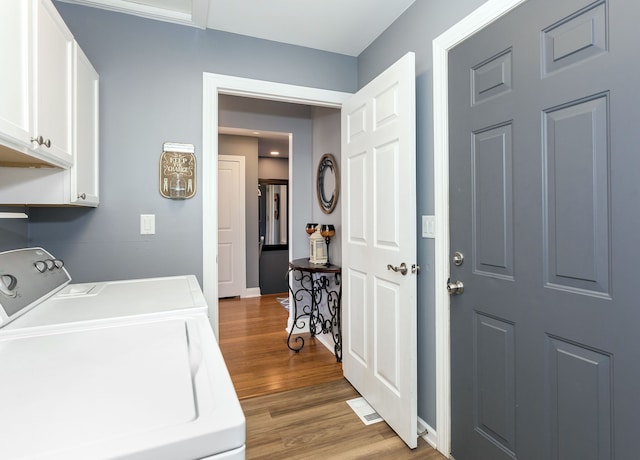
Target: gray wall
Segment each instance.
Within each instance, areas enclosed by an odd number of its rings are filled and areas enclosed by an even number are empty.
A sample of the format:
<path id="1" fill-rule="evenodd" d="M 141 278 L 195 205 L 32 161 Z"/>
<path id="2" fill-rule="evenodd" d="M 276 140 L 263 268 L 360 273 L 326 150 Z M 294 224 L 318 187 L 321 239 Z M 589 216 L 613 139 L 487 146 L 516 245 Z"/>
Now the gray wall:
<path id="1" fill-rule="evenodd" d="M 258 177 L 261 179 L 271 179 L 288 180 L 289 172 L 288 158 L 279 158 L 259 157 L 258 162 Z"/>
<path id="2" fill-rule="evenodd" d="M 418 0 L 358 57 L 358 79 L 360 88 L 409 51 L 413 51 L 416 56 L 417 166 L 417 216 L 434 214 L 433 167 L 432 61 L 432 40 L 485 2 L 485 0 L 432 1 Z M 421 267 L 418 286 L 418 415 L 436 430 L 435 345 L 434 254 L 434 240 L 418 239 L 418 263 Z M 422 219 L 417 218 L 418 226 Z M 418 236 L 422 233 L 418 227 Z"/>
<path id="3" fill-rule="evenodd" d="M 28 244 L 28 220 L 23 218 L 10 218 L 4 219 L 0 218 L 0 251 L 4 251 L 14 249 L 26 247 Z M 0 206 L 0 212 L 21 213 L 29 213 L 28 209 L 23 207 L 14 207 L 10 206 L 4 207 Z"/>
<path id="4" fill-rule="evenodd" d="M 316 186 L 316 176 L 317 170 L 321 157 L 326 153 L 330 153 L 334 156 L 340 172 L 341 152 L 341 113 L 339 110 L 320 107 L 313 107 L 313 179 L 312 183 L 313 193 L 313 209 L 312 222 L 316 222 L 320 224 L 333 224 L 336 229 L 336 235 L 331 240 L 329 247 L 329 258 L 330 262 L 340 266 L 341 260 L 341 239 L 342 235 L 341 216 L 341 204 L 342 200 L 338 196 L 338 201 L 334 210 L 331 214 L 326 214 L 322 211 L 317 199 Z"/>
<path id="5" fill-rule="evenodd" d="M 216 31 L 195 29 L 86 7 L 55 2 L 56 7 L 100 75 L 100 143 L 101 205 L 96 209 L 32 209 L 29 228 L 31 245 L 43 245 L 65 260 L 75 282 L 194 273 L 202 283 L 202 192 L 190 200 L 173 201 L 161 197 L 158 191 L 158 164 L 163 141 L 194 143 L 198 165 L 202 166 L 202 73 L 209 72 L 343 91 L 353 92 L 357 84 L 356 58 Z M 139 235 L 139 215 L 143 214 L 156 214 L 156 235 Z M 302 192 L 300 207 L 309 207 L 309 197 Z M 309 125 L 307 145 L 311 146 L 311 129 Z M 300 221 L 305 222 L 309 218 L 302 213 Z M 300 234 L 300 243 L 307 234 Z M 202 170 L 197 177 L 201 182 Z"/>

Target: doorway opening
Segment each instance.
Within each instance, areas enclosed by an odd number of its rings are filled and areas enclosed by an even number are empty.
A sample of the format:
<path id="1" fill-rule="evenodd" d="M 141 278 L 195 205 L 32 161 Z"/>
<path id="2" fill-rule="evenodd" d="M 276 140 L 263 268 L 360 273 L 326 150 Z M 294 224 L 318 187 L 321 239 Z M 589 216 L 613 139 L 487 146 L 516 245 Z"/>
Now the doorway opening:
<path id="1" fill-rule="evenodd" d="M 214 332 L 218 337 L 218 263 L 217 256 L 218 234 L 218 182 L 217 157 L 219 149 L 219 134 L 220 116 L 219 103 L 222 98 L 228 96 L 240 96 L 244 99 L 250 99 L 253 105 L 266 101 L 284 102 L 309 108 L 327 108 L 338 109 L 351 94 L 333 91 L 206 73 L 203 76 L 203 168 L 202 189 L 203 213 L 203 291 L 208 304 L 210 321 Z M 308 238 L 306 232 L 292 230 L 311 222 L 314 190 L 308 185 L 312 183 L 313 155 L 298 155 L 290 159 L 289 176 L 289 209 L 297 209 L 288 223 L 289 229 L 288 252 L 289 260 L 308 256 Z M 296 151 L 309 151 L 312 137 L 311 128 L 306 135 L 298 136 L 294 133 L 290 149 Z M 233 121 L 242 113 L 242 109 L 231 114 Z M 293 181 L 293 175 L 304 180 Z M 285 128 L 279 128 L 272 131 L 285 131 Z"/>
<path id="2" fill-rule="evenodd" d="M 289 165 L 291 133 L 264 130 L 266 114 L 267 104 L 271 106 L 275 116 L 284 109 L 269 103 L 252 104 L 252 99 L 222 96 L 220 104 L 221 123 L 234 123 L 233 127 L 219 125 L 219 158 L 226 156 L 243 159 L 246 166 L 243 173 L 244 201 L 236 206 L 238 212 L 243 212 L 245 224 L 240 237 L 245 252 L 236 256 L 231 264 L 240 268 L 243 285 L 243 289 L 236 289 L 234 297 L 252 297 L 267 294 L 287 292 L 285 276 L 288 267 L 289 201 Z M 235 184 L 224 182 L 223 171 L 219 169 L 219 224 L 218 279 L 219 297 L 229 297 L 223 295 L 227 286 L 225 275 L 229 270 L 229 261 L 224 257 L 226 249 L 223 238 L 226 230 L 224 219 L 232 212 L 226 208 L 238 198 L 232 194 Z M 236 114 L 231 121 L 231 113 Z M 219 167 L 225 166 L 219 161 Z"/>

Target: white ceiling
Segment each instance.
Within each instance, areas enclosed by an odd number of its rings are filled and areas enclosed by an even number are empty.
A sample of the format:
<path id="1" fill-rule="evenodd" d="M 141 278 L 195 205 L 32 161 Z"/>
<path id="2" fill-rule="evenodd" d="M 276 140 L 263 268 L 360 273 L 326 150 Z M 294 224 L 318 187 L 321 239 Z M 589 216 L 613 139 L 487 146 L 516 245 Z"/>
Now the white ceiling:
<path id="1" fill-rule="evenodd" d="M 70 3 L 81 4 L 159 20 L 203 28 L 213 29 L 353 56 L 357 56 L 409 7 L 415 0 L 215 0 L 58 0 Z"/>

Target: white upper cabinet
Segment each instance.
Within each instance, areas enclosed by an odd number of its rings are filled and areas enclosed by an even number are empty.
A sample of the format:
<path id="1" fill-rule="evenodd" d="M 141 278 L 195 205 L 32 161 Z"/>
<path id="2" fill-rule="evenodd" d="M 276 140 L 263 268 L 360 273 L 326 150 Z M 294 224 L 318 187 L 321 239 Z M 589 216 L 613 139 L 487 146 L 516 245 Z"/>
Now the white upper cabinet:
<path id="1" fill-rule="evenodd" d="M 0 54 L 2 61 L 0 68 L 0 132 L 5 141 L 13 141 L 21 145 L 25 149 L 29 147 L 33 126 L 31 102 L 33 91 L 31 32 L 32 30 L 32 1 L 23 1 L 5 0 L 0 2 L 0 29 L 6 39 L 0 40 Z"/>
<path id="2" fill-rule="evenodd" d="M 70 199 L 71 203 L 89 205 L 97 205 L 99 201 L 99 120 L 98 116 L 99 102 L 99 76 L 79 46 L 75 43 L 74 50 L 74 62 L 75 76 L 74 95 L 75 107 L 73 120 L 74 128 L 74 142 L 73 146 L 74 160 L 71 170 L 71 184 Z"/>
<path id="3" fill-rule="evenodd" d="M 36 92 L 34 138 L 43 137 L 43 144 L 36 140 L 33 146 L 45 157 L 50 157 L 53 162 L 70 167 L 73 161 L 72 147 L 73 73 L 73 37 L 50 0 L 38 0 L 35 17 L 34 40 L 36 44 L 35 82 Z"/>
<path id="4" fill-rule="evenodd" d="M 0 140 L 2 144 L 18 152 L 27 154 L 42 162 L 61 167 L 70 167 L 73 161 L 72 146 L 73 74 L 73 37 L 50 0 L 1 0 L 0 5 L 0 28 L 7 39 L 0 40 L 0 56 L 2 60 L 0 71 Z M 19 155 L 13 155 L 5 149 L 3 153 L 3 163 L 30 161 Z"/>
<path id="5" fill-rule="evenodd" d="M 98 120 L 99 82 L 98 74 L 80 48 L 50 0 L 0 0 L 0 29 L 4 38 L 0 43 L 0 204 L 97 206 L 99 202 L 99 125 Z"/>

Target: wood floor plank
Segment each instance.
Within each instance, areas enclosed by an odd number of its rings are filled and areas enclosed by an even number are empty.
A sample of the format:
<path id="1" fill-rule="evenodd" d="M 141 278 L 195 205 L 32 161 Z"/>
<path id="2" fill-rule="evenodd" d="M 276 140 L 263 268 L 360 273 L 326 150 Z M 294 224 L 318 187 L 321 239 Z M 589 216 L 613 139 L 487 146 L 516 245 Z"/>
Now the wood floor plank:
<path id="1" fill-rule="evenodd" d="M 257 396 L 304 387 L 318 383 L 335 380 L 342 378 L 342 366 L 337 362 L 332 352 L 308 334 L 301 335 L 305 340 L 304 348 L 298 353 L 289 350 L 286 344 L 287 336 L 286 328 L 288 313 L 276 299 L 287 296 L 285 293 L 245 299 L 222 299 L 219 303 L 219 342 L 239 399 Z"/>
<path id="2" fill-rule="evenodd" d="M 343 377 L 341 364 L 336 362 L 334 355 L 320 343 L 305 334 L 305 347 L 297 354 L 286 347 L 287 334 L 285 329 L 288 313 L 275 299 L 287 294 L 279 294 L 257 298 L 221 300 L 219 304 L 220 345 L 245 415 L 247 425 L 246 460 L 388 459 L 397 460 L 413 459 L 442 460 L 446 458 L 420 438 L 417 449 L 410 450 L 387 424 L 383 422 L 365 426 L 345 401 L 361 396 Z"/>

